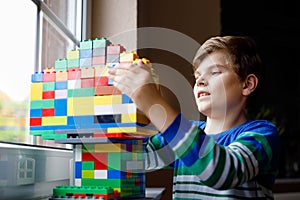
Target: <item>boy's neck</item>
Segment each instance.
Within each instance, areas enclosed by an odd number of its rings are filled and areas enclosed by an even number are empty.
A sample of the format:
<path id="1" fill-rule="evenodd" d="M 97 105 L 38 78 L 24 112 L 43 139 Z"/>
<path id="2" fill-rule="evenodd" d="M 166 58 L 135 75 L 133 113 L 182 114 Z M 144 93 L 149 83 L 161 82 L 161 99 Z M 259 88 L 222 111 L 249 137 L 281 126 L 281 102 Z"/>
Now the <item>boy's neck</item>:
<path id="1" fill-rule="evenodd" d="M 241 114 L 241 115 L 233 117 L 234 116 L 228 116 L 221 118 L 218 119 L 212 118 L 207 117 L 206 122 L 206 126 L 204 130 L 206 134 L 216 134 L 220 133 L 237 126 L 242 124 L 246 122 L 247 120 L 246 116 L 243 114 Z"/>

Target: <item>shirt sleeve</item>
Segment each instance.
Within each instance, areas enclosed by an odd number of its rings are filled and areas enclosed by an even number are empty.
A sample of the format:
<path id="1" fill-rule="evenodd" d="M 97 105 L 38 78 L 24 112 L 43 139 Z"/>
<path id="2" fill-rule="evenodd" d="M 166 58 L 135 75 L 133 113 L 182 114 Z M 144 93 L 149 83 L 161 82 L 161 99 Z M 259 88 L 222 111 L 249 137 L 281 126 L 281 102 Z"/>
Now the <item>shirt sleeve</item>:
<path id="1" fill-rule="evenodd" d="M 263 185 L 269 188 L 274 182 L 277 171 L 276 161 L 278 160 L 276 145 L 278 148 L 278 135 L 275 126 L 270 126 L 266 124 L 261 124 L 258 128 L 254 125 L 243 132 L 228 146 L 224 146 L 217 144 L 213 138 L 205 134 L 203 130 L 185 118 L 180 114 L 165 132 L 150 138 L 148 148 L 153 146 L 153 149 L 163 149 L 165 157 L 156 155 L 156 157 L 165 158 L 167 154 L 174 155 L 171 159 L 180 159 L 185 167 L 198 176 L 203 184 L 216 189 L 227 189 L 235 187 L 243 183 L 256 177 L 262 177 Z M 160 162 L 165 159 L 157 159 L 156 164 L 168 164 L 165 162 Z"/>

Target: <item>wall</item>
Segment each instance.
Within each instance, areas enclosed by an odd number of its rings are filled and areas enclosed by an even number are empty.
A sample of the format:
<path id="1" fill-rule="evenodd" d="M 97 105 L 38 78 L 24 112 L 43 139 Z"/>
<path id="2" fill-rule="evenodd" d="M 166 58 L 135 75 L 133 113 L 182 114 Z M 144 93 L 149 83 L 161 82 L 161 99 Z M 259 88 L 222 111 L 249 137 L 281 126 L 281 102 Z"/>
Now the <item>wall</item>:
<path id="1" fill-rule="evenodd" d="M 135 50 L 137 43 L 136 29 L 137 25 L 137 4 L 136 0 L 93 0 L 92 3 L 92 19 L 91 36 L 92 38 L 101 37 L 106 37 L 114 43 L 119 43 L 126 47 L 127 50 Z"/>
<path id="2" fill-rule="evenodd" d="M 187 2 L 167 0 L 162 1 L 156 0 L 146 1 L 138 0 L 138 49 L 139 55 L 150 59 L 152 63 L 157 63 L 154 66 L 160 77 L 160 82 L 164 88 L 163 93 L 172 105 L 176 107 L 189 119 L 197 119 L 199 116 L 194 99 L 192 88 L 194 80 L 193 76 L 193 72 L 191 64 L 194 56 L 200 45 L 202 43 L 211 36 L 219 35 L 221 30 L 220 19 L 220 0 L 203 1 L 191 0 Z"/>

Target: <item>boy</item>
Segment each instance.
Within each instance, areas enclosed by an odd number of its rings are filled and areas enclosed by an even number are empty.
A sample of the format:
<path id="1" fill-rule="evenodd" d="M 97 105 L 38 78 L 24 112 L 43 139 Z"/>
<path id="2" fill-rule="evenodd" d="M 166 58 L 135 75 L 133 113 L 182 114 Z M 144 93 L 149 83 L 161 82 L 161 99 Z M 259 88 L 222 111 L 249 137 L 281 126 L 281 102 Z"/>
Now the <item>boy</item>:
<path id="1" fill-rule="evenodd" d="M 131 65 L 119 65 L 114 69 L 110 70 L 109 74 L 116 87 L 131 97 L 139 109 L 144 112 L 161 133 L 149 138 L 147 145 L 147 169 L 154 169 L 166 166 L 171 163 L 174 167 L 173 190 L 173 199 L 273 199 L 272 189 L 278 169 L 277 165 L 279 154 L 279 137 L 274 124 L 264 120 L 247 120 L 246 111 L 247 100 L 257 87 L 261 62 L 256 50 L 254 42 L 249 37 L 234 36 L 212 37 L 204 43 L 197 53 L 194 60 L 195 74 L 194 94 L 199 111 L 207 117 L 206 122 L 192 122 L 188 120 L 169 105 L 157 91 L 147 67 L 140 62 L 138 67 Z"/>

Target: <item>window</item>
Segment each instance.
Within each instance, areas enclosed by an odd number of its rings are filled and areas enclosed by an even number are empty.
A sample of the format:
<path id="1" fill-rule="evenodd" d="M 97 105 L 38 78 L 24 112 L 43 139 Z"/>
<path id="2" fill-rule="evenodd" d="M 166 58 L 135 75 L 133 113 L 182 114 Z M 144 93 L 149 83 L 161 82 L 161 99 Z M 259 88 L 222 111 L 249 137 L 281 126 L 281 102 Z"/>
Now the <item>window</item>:
<path id="1" fill-rule="evenodd" d="M 41 71 L 47 67 L 54 67 L 55 60 L 66 57 L 67 50 L 75 49 L 81 39 L 82 27 L 82 10 L 85 1 L 81 0 L 64 1 L 58 0 L 17 0 L 13 1 L 0 1 L 0 23 L 3 31 L 0 32 L 0 36 L 2 39 L 1 63 L 0 84 L 0 141 L 28 144 L 34 144 L 50 146 L 62 146 L 53 143 L 55 141 L 44 141 L 29 135 L 29 108 L 30 96 L 31 74 L 37 71 Z"/>

